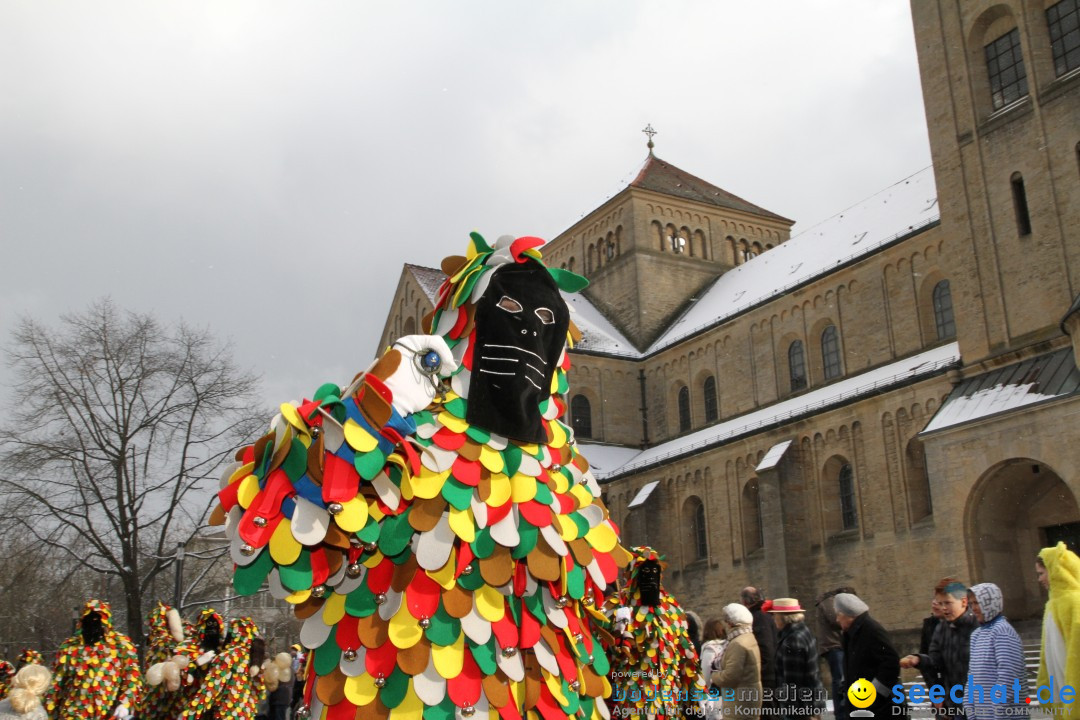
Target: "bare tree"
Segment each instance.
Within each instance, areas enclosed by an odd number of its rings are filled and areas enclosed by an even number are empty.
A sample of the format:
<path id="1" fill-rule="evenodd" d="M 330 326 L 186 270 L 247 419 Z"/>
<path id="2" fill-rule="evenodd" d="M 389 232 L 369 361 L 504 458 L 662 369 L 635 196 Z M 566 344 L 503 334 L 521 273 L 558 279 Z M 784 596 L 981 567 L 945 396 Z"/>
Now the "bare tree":
<path id="1" fill-rule="evenodd" d="M 250 411 L 256 378 L 237 369 L 229 351 L 206 332 L 183 325 L 165 329 L 152 316 L 117 310 L 109 300 L 101 300 L 82 313 L 63 316 L 58 328 L 47 327 L 28 317 L 17 323 L 8 354 L 17 379 L 6 425 L 0 431 L 0 487 L 18 502 L 19 510 L 11 519 L 21 532 L 81 567 L 118 580 L 126 606 L 118 613 L 135 643 L 142 644 L 142 622 L 157 576 L 175 563 L 175 543 L 189 540 L 206 516 L 221 467 L 257 426 Z"/>

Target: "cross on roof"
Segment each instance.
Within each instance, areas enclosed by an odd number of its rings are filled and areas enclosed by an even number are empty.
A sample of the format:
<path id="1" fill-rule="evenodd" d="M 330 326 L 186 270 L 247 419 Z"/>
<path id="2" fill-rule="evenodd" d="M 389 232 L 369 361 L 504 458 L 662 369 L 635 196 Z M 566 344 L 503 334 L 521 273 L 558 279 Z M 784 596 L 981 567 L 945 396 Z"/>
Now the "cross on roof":
<path id="1" fill-rule="evenodd" d="M 651 154 L 654 147 L 652 137 L 658 133 L 652 128 L 651 124 L 647 124 L 646 128 L 641 131 L 649 137 L 647 146 Z"/>

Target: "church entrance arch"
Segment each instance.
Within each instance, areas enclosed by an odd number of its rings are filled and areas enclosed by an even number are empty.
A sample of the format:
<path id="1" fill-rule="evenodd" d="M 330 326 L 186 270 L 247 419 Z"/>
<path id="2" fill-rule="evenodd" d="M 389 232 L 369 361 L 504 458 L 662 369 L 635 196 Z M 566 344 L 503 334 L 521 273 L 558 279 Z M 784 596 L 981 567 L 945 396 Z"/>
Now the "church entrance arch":
<path id="1" fill-rule="evenodd" d="M 1080 508 L 1074 495 L 1059 475 L 1048 465 L 1029 458 L 1013 458 L 989 468 L 974 486 L 969 497 L 965 521 L 965 533 L 969 562 L 973 575 L 965 580 L 970 583 L 993 582 L 1002 589 L 1006 616 L 1017 620 L 1041 616 L 1044 600 L 1035 578 L 1034 560 L 1040 548 L 1060 539 L 1080 541 Z"/>

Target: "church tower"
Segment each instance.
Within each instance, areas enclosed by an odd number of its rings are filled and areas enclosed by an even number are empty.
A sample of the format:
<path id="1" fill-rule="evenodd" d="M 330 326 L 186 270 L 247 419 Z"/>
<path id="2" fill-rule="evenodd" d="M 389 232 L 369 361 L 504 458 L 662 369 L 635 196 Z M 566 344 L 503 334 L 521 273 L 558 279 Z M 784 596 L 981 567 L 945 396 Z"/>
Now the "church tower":
<path id="1" fill-rule="evenodd" d="M 544 247 L 546 262 L 584 275 L 591 282 L 584 295 L 640 350 L 645 350 L 697 296 L 726 271 L 789 239 L 792 221 L 755 205 L 682 170 L 654 155 L 650 128 L 649 155 L 633 182 Z"/>
<path id="2" fill-rule="evenodd" d="M 1078 0 L 911 0 L 929 133 L 944 228 L 950 240 L 944 252 L 954 255 L 950 264 L 966 269 L 955 276 L 952 291 L 957 323 L 968 325 L 960 335 L 965 363 L 1004 358 L 1061 338 L 1059 323 L 1080 289 L 1080 21 Z"/>

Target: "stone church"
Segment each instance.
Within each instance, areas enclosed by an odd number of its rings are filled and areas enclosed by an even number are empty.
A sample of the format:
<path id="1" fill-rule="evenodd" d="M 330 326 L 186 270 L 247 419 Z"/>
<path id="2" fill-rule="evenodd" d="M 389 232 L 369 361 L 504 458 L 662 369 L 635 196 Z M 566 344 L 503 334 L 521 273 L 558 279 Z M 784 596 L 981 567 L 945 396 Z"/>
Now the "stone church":
<path id="1" fill-rule="evenodd" d="M 927 613 L 934 583 L 945 575 L 1001 585 L 1010 618 L 1039 616 L 1044 602 L 1032 566 L 1038 547 L 1060 540 L 1080 544 L 1080 374 L 1076 361 L 1080 332 L 1080 41 L 1078 0 L 914 0 L 911 5 L 934 165 L 793 236 L 793 222 L 658 158 L 652 148 L 633 182 L 542 248 L 548 265 L 574 270 L 591 281 L 584 294 L 568 298 L 584 338 L 573 350 L 569 420 L 628 544 L 651 544 L 667 556 L 666 584 L 686 606 L 712 618 L 748 584 L 811 604 L 818 594 L 844 584 L 854 587 L 888 628 L 915 628 Z M 438 269 L 405 266 L 381 342 L 418 331 L 443 275 Z"/>

